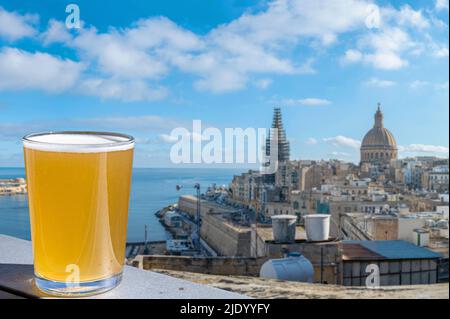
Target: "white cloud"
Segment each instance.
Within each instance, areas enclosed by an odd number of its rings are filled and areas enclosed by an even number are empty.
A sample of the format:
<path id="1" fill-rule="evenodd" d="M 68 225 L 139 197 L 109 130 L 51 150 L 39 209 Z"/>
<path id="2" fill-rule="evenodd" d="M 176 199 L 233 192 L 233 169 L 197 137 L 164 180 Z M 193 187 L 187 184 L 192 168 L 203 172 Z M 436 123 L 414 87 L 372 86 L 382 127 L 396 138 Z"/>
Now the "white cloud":
<path id="1" fill-rule="evenodd" d="M 331 103 L 332 102 L 326 99 L 314 98 L 305 98 L 303 99 L 285 99 L 280 102 L 281 104 L 289 106 L 301 105 L 310 106 L 315 106 L 330 105 Z"/>
<path id="2" fill-rule="evenodd" d="M 407 50 L 413 48 L 414 44 L 411 40 L 408 34 L 399 28 L 393 28 L 391 29 L 387 29 L 380 32 L 367 35 L 361 40 L 361 45 L 368 48 L 369 52 L 364 55 L 363 61 L 370 64 L 375 68 L 387 70 L 394 70 L 402 68 L 408 65 L 408 61 L 402 58 L 402 53 Z"/>
<path id="3" fill-rule="evenodd" d="M 404 5 L 396 15 L 396 19 L 399 24 L 402 25 L 410 26 L 415 27 L 419 29 L 424 29 L 429 27 L 430 26 L 429 22 L 423 15 L 421 10 L 416 11 L 412 9 L 409 5 Z"/>
<path id="4" fill-rule="evenodd" d="M 100 117 L 61 119 L 38 121 L 37 120 L 24 122 L 13 122 L 9 123 L 4 121 L 0 122 L 0 139 L 11 140 L 16 141 L 28 131 L 42 131 L 68 129 L 123 131 L 142 132 L 146 133 L 153 132 L 166 132 L 178 127 L 185 127 L 191 123 L 186 123 L 168 117 L 164 117 L 156 115 L 150 115 L 131 116 L 108 116 Z"/>
<path id="5" fill-rule="evenodd" d="M 297 73 L 302 74 L 314 74 L 317 72 L 314 68 L 314 66 L 313 66 L 316 60 L 313 58 L 309 58 L 297 69 Z"/>
<path id="6" fill-rule="evenodd" d="M 166 65 L 157 57 L 149 54 L 144 50 L 132 45 L 129 40 L 117 31 L 112 31 L 108 33 L 99 34 L 94 28 L 81 31 L 79 35 L 71 42 L 71 45 L 81 52 L 82 57 L 90 61 L 94 68 L 96 67 L 103 73 L 113 77 L 125 79 L 156 79 L 167 74 L 168 70 Z"/>
<path id="7" fill-rule="evenodd" d="M 46 53 L 38 52 L 33 53 L 13 48 L 6 47 L 0 50 L 0 90 L 40 89 L 49 92 L 60 92 L 74 87 L 79 79 L 83 68 L 83 64 L 67 59 L 62 59 Z"/>
<path id="8" fill-rule="evenodd" d="M 449 147 L 443 146 L 432 145 L 420 144 L 409 144 L 411 145 L 403 146 L 399 146 L 399 151 L 403 152 L 416 153 L 445 154 L 449 154 Z"/>
<path id="9" fill-rule="evenodd" d="M 268 88 L 271 85 L 273 81 L 270 79 L 259 79 L 254 82 L 254 84 L 257 88 L 264 89 Z"/>
<path id="10" fill-rule="evenodd" d="M 448 47 L 438 47 L 440 48 L 436 48 L 433 53 L 434 56 L 440 58 L 448 58 L 449 56 L 449 51 Z"/>
<path id="11" fill-rule="evenodd" d="M 413 81 L 409 83 L 409 87 L 413 89 L 417 89 L 422 87 L 430 85 L 428 81 L 414 80 L 416 81 Z"/>
<path id="12" fill-rule="evenodd" d="M 309 145 L 314 145 L 318 144 L 318 140 L 315 138 L 309 138 L 304 142 Z"/>
<path id="13" fill-rule="evenodd" d="M 183 124 L 178 121 L 168 118 L 155 115 L 142 115 L 140 116 L 118 116 L 102 117 L 82 119 L 75 119 L 68 123 L 78 127 L 93 127 L 111 130 L 116 130 L 139 131 L 145 132 L 154 131 L 165 131 L 170 130 L 176 127 L 183 126 Z"/>
<path id="14" fill-rule="evenodd" d="M 346 51 L 345 54 L 342 59 L 342 62 L 347 63 L 356 63 L 362 61 L 363 57 L 363 55 L 360 51 L 352 49 L 350 49 Z"/>
<path id="15" fill-rule="evenodd" d="M 160 140 L 166 143 L 170 143 L 170 144 L 174 143 L 178 141 L 178 137 L 175 137 L 171 135 L 165 134 L 160 134 L 159 136 Z"/>
<path id="16" fill-rule="evenodd" d="M 336 158 L 338 159 L 342 158 L 346 158 L 352 156 L 351 154 L 344 152 L 338 152 L 334 151 L 330 153 L 331 156 Z"/>
<path id="17" fill-rule="evenodd" d="M 353 49 L 347 50 L 345 54 L 342 58 L 342 62 L 349 64 L 362 62 L 370 65 L 377 69 L 388 70 L 396 70 L 404 67 L 408 65 L 408 61 L 402 57 L 402 53 L 408 49 L 412 49 L 415 45 L 411 40 L 407 33 L 398 28 L 394 28 L 392 29 L 384 30 L 367 34 L 361 38 L 358 44 L 365 52 Z"/>
<path id="18" fill-rule="evenodd" d="M 304 39 L 306 44 L 310 43 L 315 46 L 327 46 L 335 42 L 339 34 L 362 27 L 369 2 L 364 0 L 276 0 L 269 3 L 266 9 L 254 14 L 245 14 L 229 23 L 221 25 L 204 35 L 197 35 L 180 27 L 166 18 L 153 18 L 140 20 L 130 28 L 122 29 L 111 29 L 106 33 L 100 33 L 93 28 L 81 30 L 79 35 L 70 40 L 57 24 L 51 23 L 43 39 L 48 43 L 66 40 L 68 45 L 79 51 L 82 60 L 97 68 L 99 72 L 116 79 L 126 79 L 157 80 L 168 75 L 174 67 L 186 73 L 191 73 L 198 77 L 194 82 L 194 87 L 202 91 L 211 91 L 217 93 L 239 90 L 245 88 L 250 81 L 260 88 L 267 87 L 269 82 L 253 79 L 262 74 L 311 74 L 316 72 L 312 66 L 314 59 L 305 57 L 301 60 L 305 61 L 299 64 L 290 59 L 289 54 Z"/>
<path id="19" fill-rule="evenodd" d="M 183 137 L 192 141 L 197 142 L 205 141 L 209 141 L 208 137 L 198 133 L 186 131 L 186 132 Z M 178 136 L 174 136 L 167 134 L 160 134 L 159 137 L 160 140 L 166 143 L 172 144 L 178 141 L 179 137 Z"/>
<path id="20" fill-rule="evenodd" d="M 328 143 L 332 144 L 333 146 L 340 147 L 346 147 L 355 149 L 359 149 L 361 145 L 361 141 L 352 138 L 340 135 L 334 137 L 324 138 L 323 140 Z"/>
<path id="21" fill-rule="evenodd" d="M 447 90 L 448 92 L 449 88 L 449 81 L 444 81 L 446 82 L 436 84 L 435 87 L 438 89 Z"/>
<path id="22" fill-rule="evenodd" d="M 420 55 L 424 49 L 422 41 L 426 41 L 426 36 L 422 36 L 421 42 L 412 38 L 420 38 L 420 33 L 414 32 L 418 30 L 421 31 L 430 27 L 430 21 L 426 18 L 421 10 L 414 10 L 408 5 L 404 5 L 398 10 L 391 7 L 383 7 L 380 9 L 381 17 L 381 22 L 378 28 L 373 28 L 368 32 L 363 33 L 357 42 L 356 48 L 348 49 L 340 60 L 345 64 L 356 63 L 363 63 L 371 66 L 377 69 L 388 70 L 398 70 L 409 65 L 407 58 L 408 55 Z"/>
<path id="23" fill-rule="evenodd" d="M 164 99 L 168 94 L 168 90 L 163 87 L 150 87 L 147 82 L 140 80 L 120 80 L 96 78 L 88 78 L 83 80 L 77 88 L 80 93 L 86 95 L 97 96 L 104 99 L 116 99 L 128 102 L 141 101 L 154 101 Z"/>
<path id="24" fill-rule="evenodd" d="M 393 81 L 380 79 L 375 77 L 372 77 L 372 78 L 365 82 L 363 83 L 368 86 L 375 87 L 383 88 L 395 86 L 397 83 Z"/>
<path id="25" fill-rule="evenodd" d="M 244 14 L 231 22 L 217 26 L 204 34 L 197 34 L 184 28 L 165 17 L 157 17 L 142 19 L 125 28 L 110 28 L 102 33 L 93 27 L 83 28 L 72 33 L 67 31 L 63 23 L 55 20 L 49 20 L 46 31 L 38 36 L 44 45 L 59 43 L 71 48 L 90 74 L 82 74 L 80 84 L 76 87 L 85 89 L 85 94 L 128 101 L 149 101 L 161 99 L 168 95 L 167 90 L 157 83 L 176 72 L 192 75 L 194 89 L 218 93 L 240 90 L 250 85 L 262 89 L 271 85 L 271 75 L 290 75 L 313 74 L 317 72 L 313 66 L 318 55 L 305 50 L 298 50 L 306 46 L 316 52 L 322 52 L 337 42 L 342 34 L 348 33 L 357 40 L 354 48 L 346 48 L 342 63 L 363 63 L 383 70 L 396 70 L 408 65 L 407 55 L 416 54 L 423 48 L 415 40 L 416 35 L 411 30 L 428 28 L 430 24 L 421 10 L 415 10 L 406 4 L 398 10 L 392 7 L 381 7 L 382 18 L 377 28 L 367 28 L 366 23 L 370 9 L 375 6 L 371 0 L 274 0 L 267 3 L 263 10 Z M 36 33 L 29 22 L 33 19 L 9 12 L 7 17 L 14 16 L 14 21 L 28 21 L 27 28 L 14 38 Z M 316 105 L 329 104 L 328 100 L 306 99 L 294 102 L 303 105 Z M 435 52 L 435 56 L 449 56 L 444 46 Z"/>
<path id="26" fill-rule="evenodd" d="M 129 102 L 138 101 L 154 101 L 164 99 L 168 94 L 168 90 L 161 86 L 151 85 L 146 81 L 139 79 L 135 80 L 112 78 L 88 77 L 83 73 L 85 66 L 83 63 L 61 58 L 45 53 L 39 52 L 33 53 L 13 48 L 6 47 L 0 50 L 0 91 L 5 90 L 22 90 L 26 89 L 35 90 L 41 90 L 53 93 L 57 93 L 69 91 L 83 95 L 96 96 L 105 99 L 116 99 Z"/>
<path id="27" fill-rule="evenodd" d="M 47 30 L 40 35 L 40 37 L 44 45 L 48 45 L 54 43 L 66 43 L 71 41 L 72 37 L 65 25 L 65 24 L 59 21 L 52 19 L 50 19 L 48 25 Z"/>
<path id="28" fill-rule="evenodd" d="M 0 38 L 5 38 L 6 40 L 13 41 L 21 39 L 21 38 L 34 36 L 37 32 L 34 26 L 39 19 L 37 15 L 33 15 L 29 14 L 21 15 L 15 12 L 11 12 L 7 11 L 0 6 Z"/>
<path id="29" fill-rule="evenodd" d="M 435 5 L 436 10 L 440 11 L 443 10 L 449 10 L 449 1 L 447 0 L 436 0 Z"/>

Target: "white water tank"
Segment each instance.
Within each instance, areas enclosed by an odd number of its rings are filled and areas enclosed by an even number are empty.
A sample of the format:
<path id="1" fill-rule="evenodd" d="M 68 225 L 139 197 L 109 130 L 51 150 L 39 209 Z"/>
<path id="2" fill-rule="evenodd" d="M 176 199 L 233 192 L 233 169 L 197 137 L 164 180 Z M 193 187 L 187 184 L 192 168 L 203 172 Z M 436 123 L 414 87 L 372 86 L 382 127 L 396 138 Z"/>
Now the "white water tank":
<path id="1" fill-rule="evenodd" d="M 436 227 L 441 228 L 448 228 L 448 220 L 446 220 L 442 219 L 442 220 L 437 221 L 435 225 Z"/>
<path id="2" fill-rule="evenodd" d="M 436 224 L 434 220 L 430 219 L 429 219 L 425 221 L 425 226 L 429 228 L 432 228 L 436 226 Z"/>
<path id="3" fill-rule="evenodd" d="M 318 241 L 325 241 L 329 239 L 330 225 L 330 215 L 326 214 L 313 214 L 309 215 L 305 215 L 305 227 L 307 239 L 309 241 L 315 242 Z"/>
<path id="4" fill-rule="evenodd" d="M 272 221 L 272 225 L 273 235 L 274 241 L 278 243 L 290 243 L 295 242 L 296 226 L 297 216 L 293 215 L 276 215 L 271 217 Z"/>
<path id="5" fill-rule="evenodd" d="M 428 230 L 422 229 L 415 229 L 414 232 L 414 238 L 415 236 L 414 244 L 421 247 L 428 246 L 429 243 L 430 233 Z"/>
<path id="6" fill-rule="evenodd" d="M 273 259 L 269 260 L 263 264 L 260 270 L 260 277 L 265 278 L 281 280 L 303 282 L 312 283 L 314 275 L 314 269 L 310 261 L 302 255 L 298 253 L 291 253 L 288 257 L 279 259 Z"/>

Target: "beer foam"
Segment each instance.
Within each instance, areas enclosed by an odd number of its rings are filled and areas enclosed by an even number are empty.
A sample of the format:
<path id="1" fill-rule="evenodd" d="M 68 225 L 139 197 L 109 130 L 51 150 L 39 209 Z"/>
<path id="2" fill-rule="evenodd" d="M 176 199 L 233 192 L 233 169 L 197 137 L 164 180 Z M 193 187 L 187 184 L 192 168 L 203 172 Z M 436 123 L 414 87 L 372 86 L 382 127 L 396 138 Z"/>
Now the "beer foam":
<path id="1" fill-rule="evenodd" d="M 39 150 L 43 151 L 62 152 L 89 153 L 119 151 L 127 150 L 134 147 L 134 141 L 130 141 L 127 137 L 123 136 L 109 135 L 107 133 L 103 134 L 97 134 L 57 133 L 48 133 L 50 134 L 32 135 L 24 138 L 23 142 L 25 148 Z"/>

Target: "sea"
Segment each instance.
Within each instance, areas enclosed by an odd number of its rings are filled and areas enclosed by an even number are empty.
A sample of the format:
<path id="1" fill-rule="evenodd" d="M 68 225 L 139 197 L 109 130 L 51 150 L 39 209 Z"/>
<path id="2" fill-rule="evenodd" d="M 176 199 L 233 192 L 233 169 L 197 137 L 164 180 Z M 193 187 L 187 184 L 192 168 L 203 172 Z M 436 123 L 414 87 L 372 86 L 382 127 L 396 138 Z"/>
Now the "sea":
<path id="1" fill-rule="evenodd" d="M 154 213 L 166 206 L 177 202 L 178 196 L 186 194 L 195 194 L 194 183 L 200 183 L 202 193 L 214 183 L 218 186 L 229 185 L 234 175 L 240 174 L 245 170 L 239 169 L 205 168 L 135 168 L 133 172 L 128 225 L 127 232 L 127 242 L 138 242 L 144 240 L 145 226 L 147 224 L 147 240 L 152 241 L 165 240 L 168 235 L 156 217 Z M 30 240 L 30 228 L 27 195 L 14 195 L 12 196 L 0 196 L 0 233 L 24 239 Z M 0 168 L 0 179 L 25 177 L 24 168 Z M 182 185 L 181 189 L 177 190 L 176 185 Z"/>

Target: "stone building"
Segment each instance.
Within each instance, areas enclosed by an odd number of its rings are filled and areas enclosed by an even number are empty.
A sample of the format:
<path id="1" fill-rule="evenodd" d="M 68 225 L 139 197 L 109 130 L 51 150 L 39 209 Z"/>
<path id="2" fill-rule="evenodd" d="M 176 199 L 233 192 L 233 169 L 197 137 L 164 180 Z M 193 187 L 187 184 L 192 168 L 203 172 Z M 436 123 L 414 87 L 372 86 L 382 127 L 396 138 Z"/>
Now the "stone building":
<path id="1" fill-rule="evenodd" d="M 396 141 L 394 137 L 390 131 L 384 127 L 383 118 L 383 112 L 382 114 L 379 104 L 377 111 L 375 114 L 375 122 L 373 128 L 369 130 L 363 139 L 361 146 L 361 164 L 365 163 L 378 164 L 388 164 L 393 159 L 397 159 L 398 151 Z"/>

